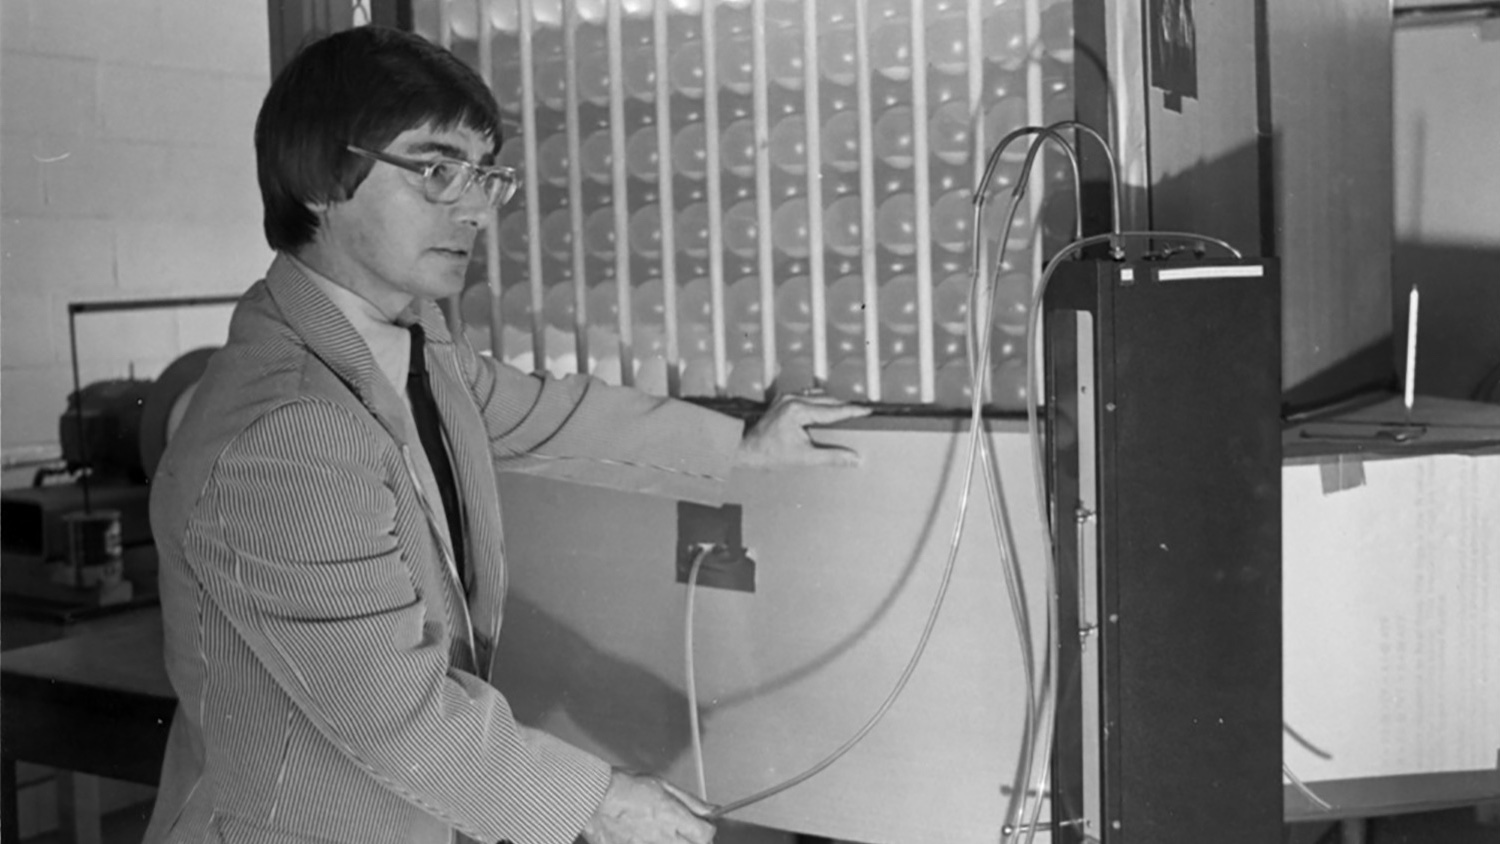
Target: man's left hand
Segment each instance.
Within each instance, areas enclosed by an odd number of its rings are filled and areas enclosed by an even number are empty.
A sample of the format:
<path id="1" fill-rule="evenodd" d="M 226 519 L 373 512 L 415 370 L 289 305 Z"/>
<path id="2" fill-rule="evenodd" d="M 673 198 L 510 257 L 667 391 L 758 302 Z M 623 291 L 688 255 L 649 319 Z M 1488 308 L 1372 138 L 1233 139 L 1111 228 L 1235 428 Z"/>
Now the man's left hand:
<path id="1" fill-rule="evenodd" d="M 745 435 L 740 444 L 736 462 L 737 468 L 766 469 L 802 466 L 853 466 L 859 463 L 858 453 L 844 446 L 816 443 L 806 428 L 816 425 L 827 425 L 868 415 L 871 408 L 852 405 L 817 391 L 781 395 L 774 399 L 766 412 Z"/>

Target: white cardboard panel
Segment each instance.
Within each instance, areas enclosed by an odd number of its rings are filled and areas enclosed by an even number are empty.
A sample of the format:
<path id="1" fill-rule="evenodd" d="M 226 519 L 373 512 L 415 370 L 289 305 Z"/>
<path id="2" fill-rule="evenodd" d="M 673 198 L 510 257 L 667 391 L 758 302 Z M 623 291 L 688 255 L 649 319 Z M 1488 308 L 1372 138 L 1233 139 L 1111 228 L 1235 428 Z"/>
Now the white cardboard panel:
<path id="1" fill-rule="evenodd" d="M 851 736 L 886 698 L 914 649 L 938 587 L 952 532 L 965 434 L 864 430 L 819 434 L 857 448 L 865 459 L 860 469 L 736 474 L 728 498 L 744 506 L 744 542 L 759 565 L 755 595 L 700 588 L 696 608 L 697 668 L 709 797 L 722 804 L 748 795 L 807 769 Z M 683 663 L 684 587 L 675 581 L 676 502 L 503 475 L 512 590 L 500 660 L 501 682 L 518 714 L 622 764 L 664 773 L 682 786 L 692 787 Z M 858 841 L 997 841 L 1020 743 L 1024 688 L 1020 656 L 981 478 L 975 475 L 965 532 L 948 597 L 921 665 L 884 721 L 840 762 L 802 785 L 736 814 L 743 821 Z M 1042 556 L 1024 434 L 1012 432 L 993 436 L 1032 603 L 1040 648 Z"/>
<path id="2" fill-rule="evenodd" d="M 1494 768 L 1500 745 L 1500 486 L 1500 456 L 1431 455 L 1364 462 L 1364 485 L 1325 494 L 1318 464 L 1291 465 L 1284 470 L 1284 647 L 1285 719 L 1292 728 L 1330 758 L 1323 758 L 1289 736 L 1284 751 L 1287 764 L 1304 780 L 1340 779 Z"/>

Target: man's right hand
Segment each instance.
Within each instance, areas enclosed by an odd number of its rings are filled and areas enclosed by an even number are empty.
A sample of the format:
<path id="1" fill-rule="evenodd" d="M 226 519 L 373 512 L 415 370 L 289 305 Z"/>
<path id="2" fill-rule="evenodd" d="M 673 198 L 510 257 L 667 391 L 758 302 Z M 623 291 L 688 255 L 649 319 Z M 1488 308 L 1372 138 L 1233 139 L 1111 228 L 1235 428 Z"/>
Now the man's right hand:
<path id="1" fill-rule="evenodd" d="M 683 841 L 693 844 L 709 844 L 713 839 L 716 829 L 706 818 L 713 807 L 660 779 L 616 770 L 600 805 L 583 830 L 583 837 L 590 844 L 678 844 Z"/>

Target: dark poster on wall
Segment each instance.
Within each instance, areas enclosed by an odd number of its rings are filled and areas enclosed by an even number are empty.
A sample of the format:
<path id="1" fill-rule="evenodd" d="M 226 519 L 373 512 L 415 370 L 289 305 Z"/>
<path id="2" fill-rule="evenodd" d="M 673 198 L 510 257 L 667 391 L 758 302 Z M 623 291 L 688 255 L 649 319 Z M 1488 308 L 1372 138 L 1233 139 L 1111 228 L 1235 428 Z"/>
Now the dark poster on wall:
<path id="1" fill-rule="evenodd" d="M 1150 0 L 1147 26 L 1150 55 L 1151 85 L 1164 91 L 1166 108 L 1180 112 L 1182 98 L 1197 98 L 1197 57 L 1195 24 L 1191 0 Z"/>

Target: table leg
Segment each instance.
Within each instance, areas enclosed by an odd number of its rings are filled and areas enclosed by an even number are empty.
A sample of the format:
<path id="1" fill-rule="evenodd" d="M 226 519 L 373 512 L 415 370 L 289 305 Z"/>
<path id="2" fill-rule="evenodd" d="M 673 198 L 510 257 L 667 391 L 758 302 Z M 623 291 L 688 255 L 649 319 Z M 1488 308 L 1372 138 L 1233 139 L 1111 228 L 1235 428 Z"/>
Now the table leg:
<path id="1" fill-rule="evenodd" d="M 71 840 L 72 844 L 102 844 L 102 833 L 100 813 L 99 777 L 92 775 L 59 771 L 57 775 L 58 813 L 59 827 L 64 831 L 65 839 Z"/>
<path id="2" fill-rule="evenodd" d="M 19 841 L 19 828 L 17 816 L 18 807 L 17 792 L 17 764 L 15 758 L 8 754 L 0 753 L 0 840 L 11 842 Z"/>

